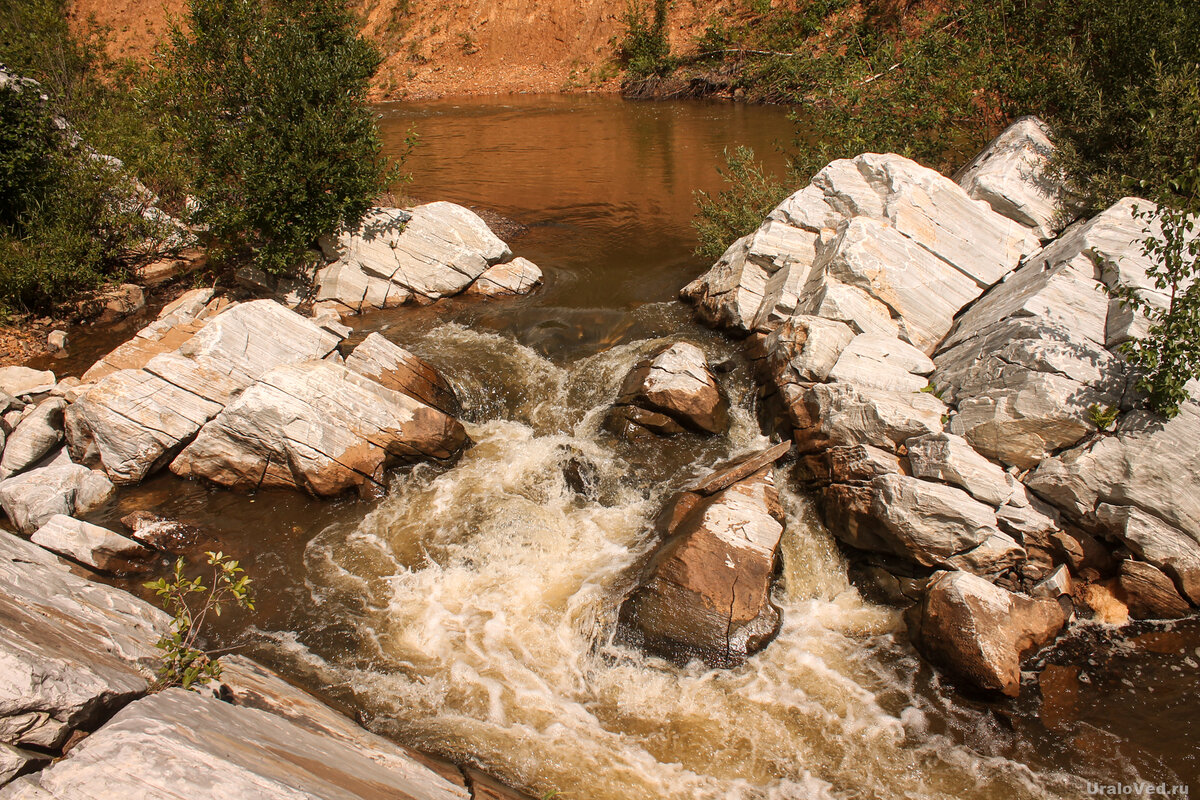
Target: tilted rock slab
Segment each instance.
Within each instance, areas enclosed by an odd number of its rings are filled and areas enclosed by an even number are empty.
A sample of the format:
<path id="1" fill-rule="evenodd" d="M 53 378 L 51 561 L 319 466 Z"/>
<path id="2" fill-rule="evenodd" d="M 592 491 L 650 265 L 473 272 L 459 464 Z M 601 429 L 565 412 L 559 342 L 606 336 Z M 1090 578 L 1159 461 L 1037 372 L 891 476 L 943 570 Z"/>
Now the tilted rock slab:
<path id="1" fill-rule="evenodd" d="M 456 455 L 468 440 L 461 423 L 440 411 L 330 361 L 315 361 L 280 367 L 264 375 L 202 429 L 197 437 L 171 464 L 172 471 L 183 477 L 200 477 L 230 488 L 250 490 L 266 487 L 297 488 L 317 496 L 330 496 L 370 482 L 382 483 L 384 470 L 390 465 L 428 459 L 448 459 Z"/>
<path id="2" fill-rule="evenodd" d="M 73 729 L 89 730 L 114 711 L 147 691 L 162 654 L 153 645 L 167 628 L 169 619 L 162 611 L 125 592 L 72 575 L 64 562 L 37 546 L 0 531 L 0 655 L 0 743 L 16 747 L 36 747 L 52 752 L 61 747 Z"/>
<path id="3" fill-rule="evenodd" d="M 733 666 L 765 645 L 776 632 L 780 623 L 779 612 L 769 599 L 783 527 L 783 515 L 771 474 L 770 465 L 754 474 L 708 496 L 686 492 L 664 510 L 663 531 L 668 538 L 649 563 L 637 588 L 622 607 L 622 619 L 638 630 L 649 647 L 675 657 L 698 657 L 715 666 Z"/>
<path id="4" fill-rule="evenodd" d="M 388 388 L 402 393 L 451 416 L 458 416 L 461 412 L 461 404 L 453 388 L 439 372 L 426 362 L 407 350 L 390 341 L 378 333 L 372 332 L 345 358 L 345 366 L 352 371 L 371 379 Z"/>
<path id="5" fill-rule="evenodd" d="M 1006 591 L 979 577 L 959 571 L 937 573 L 923 600 L 906 615 L 910 638 L 921 653 L 956 677 L 978 688 L 1014 697 L 1020 693 L 1020 662 L 1024 655 L 1051 642 L 1066 623 L 1066 615 L 1058 603 L 1051 599 L 1035 599 Z"/>
<path id="6" fill-rule="evenodd" d="M 348 742 L 268 712 L 173 688 L 132 703 L 55 765 L 35 775 L 17 780 L 0 794 L 5 800 L 74 800 L 112 798 L 131 800 L 166 798 L 326 798 L 330 800 L 393 798 L 400 800 L 468 800 L 469 792 L 413 761 L 403 761 L 397 748 L 364 732 L 361 742 Z M 390 750 L 391 759 L 380 760 Z"/>
<path id="7" fill-rule="evenodd" d="M 116 484 L 135 484 L 165 464 L 221 409 L 266 372 L 282 365 L 323 358 L 335 349 L 341 338 L 269 299 L 234 306 L 210 321 L 176 350 L 153 357 L 142 369 L 118 371 L 97 382 L 66 410 L 66 432 L 72 458 L 79 463 L 102 467 Z"/>
<path id="8" fill-rule="evenodd" d="M 993 210 L 1030 228 L 1037 237 L 1044 240 L 1053 238 L 1061 228 L 1068 209 L 1062 186 L 1050 173 L 1049 164 L 1055 150 L 1047 125 L 1036 117 L 1028 116 L 1017 120 L 987 145 L 984 150 L 954 177 L 971 198 L 987 202 Z"/>
<path id="9" fill-rule="evenodd" d="M 524 259 L 513 260 L 510 248 L 492 232 L 481 218 L 462 206 L 446 202 L 436 202 L 405 210 L 390 208 L 372 208 L 355 229 L 341 231 L 335 239 L 322 240 L 322 250 L 334 262 L 318 271 L 316 278 L 316 301 L 336 301 L 355 313 L 398 306 L 411 302 L 428 302 L 462 292 L 478 280 L 482 282 L 476 292 L 486 295 L 519 293 L 531 290 L 541 279 L 540 269 Z"/>
<path id="10" fill-rule="evenodd" d="M 986 203 L 971 199 L 961 187 L 938 173 L 897 155 L 866 154 L 833 162 L 815 175 L 811 184 L 783 201 L 756 232 L 735 242 L 710 271 L 681 290 L 681 296 L 696 303 L 699 315 L 711 324 L 743 332 L 771 330 L 795 314 L 809 314 L 848 322 L 859 332 L 897 335 L 928 353 L 949 328 L 955 313 L 1019 264 L 1018 259 L 1037 248 L 1037 239 L 1027 228 L 994 212 Z M 939 293 L 928 292 L 928 286 L 939 286 Z"/>
<path id="11" fill-rule="evenodd" d="M 31 539 L 33 543 L 99 571 L 113 573 L 143 570 L 154 555 L 154 551 L 133 539 L 99 526 L 63 515 L 55 515 L 34 533 Z"/>
<path id="12" fill-rule="evenodd" d="M 669 435 L 689 430 L 705 433 L 721 433 L 728 427 L 728 401 L 708 367 L 704 351 L 688 342 L 676 342 L 660 348 L 636 365 L 625 378 L 609 421 L 610 426 L 627 435 L 637 435 L 639 427 L 659 435 Z"/>
<path id="13" fill-rule="evenodd" d="M 63 417 L 67 402 L 61 398 L 52 397 L 45 400 L 19 423 L 7 439 L 0 463 L 0 481 L 26 469 L 41 460 L 63 441 Z"/>

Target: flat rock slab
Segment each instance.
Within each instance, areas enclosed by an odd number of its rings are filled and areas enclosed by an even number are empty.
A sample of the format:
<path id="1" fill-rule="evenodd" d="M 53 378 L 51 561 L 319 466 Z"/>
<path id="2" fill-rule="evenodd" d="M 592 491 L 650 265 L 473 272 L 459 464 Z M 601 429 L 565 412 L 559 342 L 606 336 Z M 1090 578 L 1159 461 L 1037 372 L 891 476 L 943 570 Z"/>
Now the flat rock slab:
<path id="1" fill-rule="evenodd" d="M 63 561 L 36 545 L 0 531 L 0 742 L 15 746 L 37 746 L 52 751 L 61 746 L 72 729 L 89 728 L 123 705 L 146 692 L 162 654 L 153 646 L 170 622 L 164 612 L 122 591 L 72 575 Z"/>
<path id="2" fill-rule="evenodd" d="M 53 371 L 41 371 L 22 366 L 0 367 L 0 390 L 13 397 L 18 397 L 46 392 L 50 391 L 57 382 Z"/>
<path id="3" fill-rule="evenodd" d="M 392 798 L 399 800 L 466 800 L 466 790 L 415 764 L 407 770 L 373 759 L 372 754 L 344 741 L 317 733 L 274 714 L 171 688 L 129 705 L 53 767 L 9 785 L 0 796 L 6 800 L 55 798 L 59 800 L 160 800 L 164 798 L 326 798 L 333 800 Z"/>
<path id="4" fill-rule="evenodd" d="M 99 571 L 113 573 L 143 570 L 154 555 L 154 551 L 132 539 L 99 526 L 63 515 L 56 515 L 39 528 L 32 536 L 33 543 Z"/>
<path id="5" fill-rule="evenodd" d="M 246 490 L 268 487 L 297 488 L 319 496 L 331 496 L 355 487 L 383 481 L 383 470 L 394 464 L 454 457 L 468 441 L 460 422 L 435 409 L 327 360 L 282 367 L 266 374 L 203 428 L 197 438 L 172 462 L 172 471 L 183 477 L 200 477 L 227 487 Z"/>

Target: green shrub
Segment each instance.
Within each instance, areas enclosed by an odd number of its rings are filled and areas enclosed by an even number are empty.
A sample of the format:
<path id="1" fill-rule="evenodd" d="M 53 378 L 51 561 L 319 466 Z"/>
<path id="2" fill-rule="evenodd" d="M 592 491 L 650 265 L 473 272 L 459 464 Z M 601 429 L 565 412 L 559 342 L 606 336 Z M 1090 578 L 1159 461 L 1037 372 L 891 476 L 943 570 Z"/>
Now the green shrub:
<path id="1" fill-rule="evenodd" d="M 696 191 L 697 214 L 693 220 L 698 239 L 697 255 L 716 260 L 733 241 L 757 229 L 765 217 L 789 192 L 785 184 L 772 174 L 765 172 L 763 166 L 756 161 L 753 149 L 739 145 L 731 152 L 725 151 L 726 166 L 717 170 L 728 186 L 713 197 L 703 190 Z"/>
<path id="2" fill-rule="evenodd" d="M 206 552 L 207 562 L 213 568 L 210 584 L 205 586 L 201 577 L 188 578 L 185 574 L 185 561 L 182 557 L 176 560 L 170 579 L 162 578 L 145 584 L 146 588 L 153 589 L 172 619 L 169 632 L 163 635 L 156 645 L 164 653 L 155 688 L 179 686 L 185 689 L 199 688 L 213 680 L 220 680 L 221 666 L 214 653 L 200 647 L 200 637 L 209 613 L 219 617 L 228 604 L 254 611 L 254 601 L 249 586 L 251 582 L 237 561 L 230 559 L 220 552 Z"/>
<path id="3" fill-rule="evenodd" d="M 284 274 L 301 263 L 306 249 L 343 222 L 356 222 L 396 174 L 388 165 L 366 93 L 380 58 L 374 47 L 356 33 L 356 21 L 337 0 L 192 0 L 185 23 L 174 27 L 158 68 L 153 98 L 165 112 L 165 123 L 180 145 L 199 208 L 194 221 L 209 227 L 216 258 L 233 263 L 252 263 L 271 274 Z"/>
<path id="4" fill-rule="evenodd" d="M 666 31 L 666 24 L 668 0 L 655 0 L 651 19 L 647 20 L 647 11 L 638 0 L 631 0 L 625 15 L 626 33 L 619 49 L 620 58 L 628 73 L 635 78 L 646 78 L 651 76 L 668 74 L 674 67 Z"/>

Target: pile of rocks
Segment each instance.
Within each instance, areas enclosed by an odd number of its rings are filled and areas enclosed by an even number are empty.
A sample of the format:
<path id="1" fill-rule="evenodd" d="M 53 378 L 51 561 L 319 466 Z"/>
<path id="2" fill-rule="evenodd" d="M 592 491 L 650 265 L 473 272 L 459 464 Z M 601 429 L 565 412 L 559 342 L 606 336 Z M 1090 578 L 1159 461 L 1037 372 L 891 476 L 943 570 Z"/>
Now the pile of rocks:
<path id="1" fill-rule="evenodd" d="M 1127 368 L 1113 348 L 1145 330 L 1146 321 L 1110 299 L 1104 287 L 1133 284 L 1159 305 L 1168 299 L 1147 280 L 1141 241 L 1156 231 L 1144 214 L 1153 204 L 1132 197 L 1059 233 L 1069 215 L 1060 189 L 1042 177 L 1053 147 L 1041 122 L 1024 118 L 999 137 L 953 181 L 899 156 L 870 154 L 831 163 L 806 187 L 782 202 L 756 232 L 734 243 L 713 268 L 681 291 L 705 320 L 743 336 L 763 389 L 762 415 L 794 441 L 799 458 L 794 475 L 818 493 L 827 525 L 886 598 L 915 606 L 909 629 L 922 652 L 973 684 L 1013 694 L 1020 653 L 1051 640 L 1074 612 L 1104 617 L 1174 617 L 1194 613 L 1200 545 L 1200 391 L 1169 423 L 1140 410 Z M 1097 427 L 1109 409 L 1121 413 L 1113 431 Z"/>

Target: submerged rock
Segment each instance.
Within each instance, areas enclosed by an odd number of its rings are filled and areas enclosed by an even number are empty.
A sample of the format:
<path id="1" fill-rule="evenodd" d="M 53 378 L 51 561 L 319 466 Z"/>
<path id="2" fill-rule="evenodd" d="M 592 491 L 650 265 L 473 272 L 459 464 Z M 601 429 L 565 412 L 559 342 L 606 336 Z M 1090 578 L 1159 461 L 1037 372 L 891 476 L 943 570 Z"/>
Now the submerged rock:
<path id="1" fill-rule="evenodd" d="M 153 557 L 154 551 L 134 540 L 99 526 L 63 515 L 54 515 L 31 536 L 33 542 L 47 549 L 97 570 L 110 573 L 137 571 L 145 568 L 148 560 Z"/>
<path id="2" fill-rule="evenodd" d="M 931 661 L 974 687 L 1015 697 L 1020 692 L 1020 661 L 1026 654 L 1051 642 L 1066 623 L 1066 614 L 1054 599 L 1036 599 L 1009 592 L 965 571 L 939 572 L 929 586 L 921 603 L 911 609 L 907 616 L 909 635 L 917 649 Z"/>
<path id="3" fill-rule="evenodd" d="M 281 367 L 264 375 L 202 429 L 194 441 L 171 464 L 172 471 L 183 477 L 200 477 L 230 488 L 249 490 L 267 487 L 297 488 L 318 496 L 333 496 L 348 489 L 382 482 L 384 470 L 393 465 L 429 459 L 450 460 L 468 441 L 461 423 L 440 411 L 329 361 L 315 361 Z"/>
<path id="4" fill-rule="evenodd" d="M 677 342 L 660 348 L 635 366 L 625 378 L 608 423 L 611 429 L 627 436 L 636 436 L 643 429 L 659 435 L 671 435 L 688 430 L 710 434 L 723 432 L 728 426 L 728 401 L 708 367 L 705 354 L 698 346 L 684 342 Z"/>
<path id="5" fill-rule="evenodd" d="M 770 601 L 770 591 L 777 564 L 779 541 L 783 531 L 783 516 L 769 466 L 707 496 L 688 491 L 669 504 L 660 519 L 661 532 L 667 537 L 645 569 L 638 586 L 622 606 L 622 619 L 638 632 L 647 646 L 677 658 L 698 657 L 715 666 L 733 666 L 764 646 L 775 635 L 780 623 L 779 611 Z"/>

